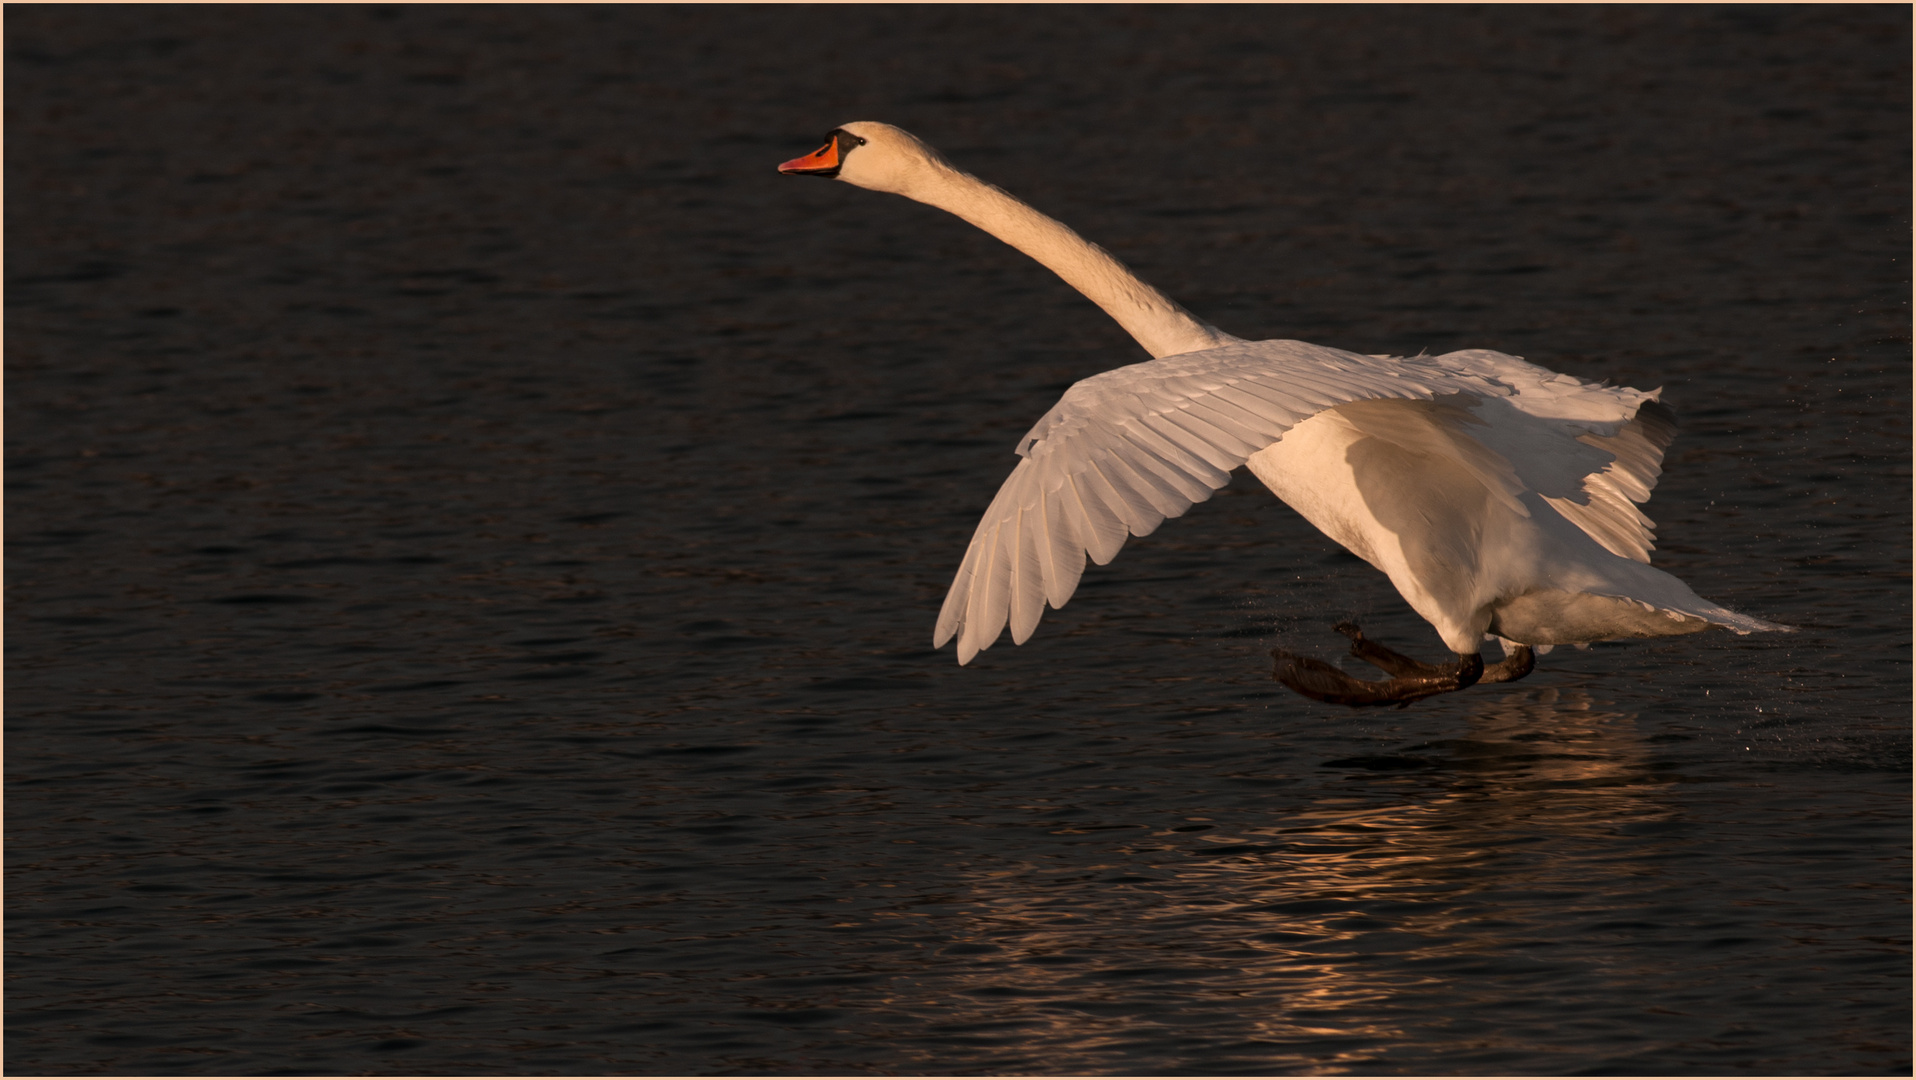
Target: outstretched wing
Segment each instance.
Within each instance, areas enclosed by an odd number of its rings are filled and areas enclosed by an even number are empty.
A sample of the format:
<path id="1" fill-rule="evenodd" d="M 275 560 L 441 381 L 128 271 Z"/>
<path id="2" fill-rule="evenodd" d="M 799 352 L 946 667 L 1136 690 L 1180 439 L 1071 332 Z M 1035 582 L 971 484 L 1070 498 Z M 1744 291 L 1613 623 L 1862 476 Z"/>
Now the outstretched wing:
<path id="1" fill-rule="evenodd" d="M 1635 416 L 1613 435 L 1584 434 L 1578 440 L 1613 456 L 1607 466 L 1584 477 L 1582 488 L 1583 501 L 1544 496 L 1553 508 L 1614 554 L 1648 565 L 1653 548 L 1655 523 L 1637 508 L 1647 501 L 1660 474 L 1663 454 L 1677 432 L 1675 412 L 1655 400 L 1643 401 Z"/>
<path id="2" fill-rule="evenodd" d="M 1637 508 L 1648 500 L 1660 474 L 1663 455 L 1677 433 L 1676 414 L 1657 399 L 1660 392 L 1605 386 L 1552 372 L 1501 353 L 1468 349 L 1435 358 L 1438 363 L 1490 377 L 1516 388 L 1518 394 L 1501 402 L 1488 426 L 1470 429 L 1471 436 L 1510 462 L 1525 486 L 1614 555 L 1647 565 L 1654 546 L 1654 523 Z"/>
<path id="3" fill-rule="evenodd" d="M 1100 566 L 1112 560 L 1128 535 L 1144 536 L 1227 484 L 1230 472 L 1302 420 L 1336 404 L 1375 399 L 1427 399 L 1459 393 L 1502 398 L 1517 391 L 1495 371 L 1444 364 L 1442 358 L 1372 357 L 1294 341 L 1244 342 L 1119 368 L 1076 383 L 1019 443 L 1020 461 L 985 513 L 951 587 L 935 628 L 934 648 L 956 637 L 961 665 L 992 644 L 1009 621 L 1014 642 L 1023 643 L 1036 628 L 1045 603 L 1061 608 L 1075 591 L 1088 554 Z M 1496 354 L 1530 371 L 1542 370 Z"/>

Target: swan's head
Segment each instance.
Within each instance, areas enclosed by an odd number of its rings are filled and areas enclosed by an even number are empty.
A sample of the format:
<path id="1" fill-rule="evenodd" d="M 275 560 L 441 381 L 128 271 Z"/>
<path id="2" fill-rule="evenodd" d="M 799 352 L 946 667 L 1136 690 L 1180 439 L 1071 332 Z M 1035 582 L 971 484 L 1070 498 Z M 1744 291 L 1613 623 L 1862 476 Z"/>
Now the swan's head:
<path id="1" fill-rule="evenodd" d="M 867 189 L 914 197 L 913 189 L 956 170 L 934 149 L 899 127 L 872 121 L 847 123 L 827 134 L 824 147 L 808 155 L 779 165 L 780 173 L 836 178 Z"/>

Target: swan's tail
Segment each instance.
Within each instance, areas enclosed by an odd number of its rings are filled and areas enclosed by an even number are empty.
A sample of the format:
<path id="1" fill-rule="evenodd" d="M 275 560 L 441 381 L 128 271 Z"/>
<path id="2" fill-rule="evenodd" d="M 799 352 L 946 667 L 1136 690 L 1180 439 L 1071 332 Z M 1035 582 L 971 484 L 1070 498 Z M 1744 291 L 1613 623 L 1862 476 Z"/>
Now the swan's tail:
<path id="1" fill-rule="evenodd" d="M 1729 610 L 1716 605 L 1711 605 L 1707 613 L 1701 615 L 1714 625 L 1732 630 L 1742 636 L 1754 632 L 1796 632 L 1797 628 L 1792 626 L 1769 621 Z"/>

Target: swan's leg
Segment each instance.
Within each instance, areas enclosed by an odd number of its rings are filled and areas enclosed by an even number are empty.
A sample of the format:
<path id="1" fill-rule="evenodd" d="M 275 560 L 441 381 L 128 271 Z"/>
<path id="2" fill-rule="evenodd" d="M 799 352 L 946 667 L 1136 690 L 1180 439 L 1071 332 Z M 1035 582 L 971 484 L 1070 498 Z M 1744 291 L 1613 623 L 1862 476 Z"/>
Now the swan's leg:
<path id="1" fill-rule="evenodd" d="M 1442 667 L 1426 664 L 1365 638 L 1359 628 L 1353 623 L 1346 621 L 1335 625 L 1333 629 L 1351 640 L 1350 654 L 1394 676 L 1438 677 L 1446 670 Z"/>
<path id="2" fill-rule="evenodd" d="M 1535 663 L 1533 649 L 1527 645 L 1517 644 L 1511 650 L 1504 660 L 1494 665 L 1486 666 L 1478 681 L 1482 683 L 1513 682 L 1526 676 L 1534 669 Z"/>
<path id="3" fill-rule="evenodd" d="M 1276 664 L 1274 678 L 1301 695 L 1329 703 L 1353 706 L 1391 705 L 1404 706 L 1427 697 L 1462 689 L 1476 683 L 1485 671 L 1480 654 L 1459 654 L 1455 665 L 1440 667 L 1417 665 L 1433 673 L 1404 675 L 1380 682 L 1365 682 L 1354 678 L 1333 666 L 1312 658 L 1295 655 L 1280 649 L 1272 651 Z"/>

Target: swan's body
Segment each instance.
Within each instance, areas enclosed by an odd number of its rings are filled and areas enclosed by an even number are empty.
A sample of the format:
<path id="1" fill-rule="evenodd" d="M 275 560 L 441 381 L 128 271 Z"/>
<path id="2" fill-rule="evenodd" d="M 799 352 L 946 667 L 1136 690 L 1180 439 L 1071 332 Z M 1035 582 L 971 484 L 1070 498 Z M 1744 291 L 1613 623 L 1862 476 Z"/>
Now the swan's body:
<path id="1" fill-rule="evenodd" d="M 1043 263 L 1113 316 L 1154 358 L 1076 383 L 1017 446 L 1021 459 L 978 526 L 937 622 L 934 646 L 956 638 L 960 664 L 992 645 L 1008 621 L 1016 644 L 1032 634 L 1046 602 L 1061 608 L 1077 586 L 1087 552 L 1100 565 L 1112 559 L 1128 534 L 1142 536 L 1211 495 L 1241 464 L 1328 536 L 1385 573 L 1452 650 L 1473 660 L 1487 633 L 1524 646 L 1689 633 L 1715 625 L 1739 631 L 1786 629 L 1709 603 L 1673 576 L 1648 566 L 1653 524 L 1636 509 L 1648 497 L 1675 426 L 1653 391 L 1597 386 L 1486 349 L 1410 358 L 1367 356 L 1294 341 L 1244 342 L 1202 322 L 1071 230 L 995 188 L 960 172 L 915 137 L 888 125 L 860 121 L 835 131 L 822 151 L 780 167 L 900 194 L 954 213 Z"/>

